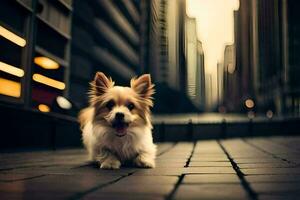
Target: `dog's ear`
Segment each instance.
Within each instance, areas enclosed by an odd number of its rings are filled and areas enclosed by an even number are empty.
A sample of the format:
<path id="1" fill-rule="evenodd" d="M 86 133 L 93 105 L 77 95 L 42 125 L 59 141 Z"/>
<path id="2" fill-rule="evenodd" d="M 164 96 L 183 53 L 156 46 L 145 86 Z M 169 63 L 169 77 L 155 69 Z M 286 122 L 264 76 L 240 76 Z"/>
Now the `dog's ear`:
<path id="1" fill-rule="evenodd" d="M 140 77 L 131 79 L 130 86 L 131 84 L 131 87 L 140 97 L 148 99 L 151 99 L 153 94 L 154 94 L 155 90 L 154 89 L 154 84 L 152 84 L 151 79 L 151 78 L 150 74 L 145 74 L 141 76 Z"/>
<path id="2" fill-rule="evenodd" d="M 105 93 L 107 89 L 108 89 L 114 86 L 114 83 L 110 77 L 108 78 L 105 74 L 101 72 L 97 72 L 92 83 L 92 89 L 94 93 L 94 95 L 99 96 Z"/>

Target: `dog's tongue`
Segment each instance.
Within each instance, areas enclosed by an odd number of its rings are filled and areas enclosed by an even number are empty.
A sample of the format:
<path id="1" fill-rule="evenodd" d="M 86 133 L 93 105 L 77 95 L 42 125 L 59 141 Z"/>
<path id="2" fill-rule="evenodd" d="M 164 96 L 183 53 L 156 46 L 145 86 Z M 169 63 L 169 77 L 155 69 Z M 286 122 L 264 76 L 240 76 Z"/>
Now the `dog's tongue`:
<path id="1" fill-rule="evenodd" d="M 114 129 L 116 130 L 118 136 L 122 136 L 126 135 L 126 128 L 127 130 L 126 126 L 122 125 L 118 126 Z"/>

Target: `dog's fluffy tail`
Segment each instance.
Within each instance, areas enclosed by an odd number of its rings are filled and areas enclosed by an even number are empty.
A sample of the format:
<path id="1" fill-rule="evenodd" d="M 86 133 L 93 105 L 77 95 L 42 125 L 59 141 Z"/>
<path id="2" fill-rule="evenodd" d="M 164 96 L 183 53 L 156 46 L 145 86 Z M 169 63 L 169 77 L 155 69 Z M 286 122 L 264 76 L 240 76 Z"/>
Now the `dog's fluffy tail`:
<path id="1" fill-rule="evenodd" d="M 83 109 L 79 112 L 78 118 L 78 122 L 79 120 L 81 130 L 83 129 L 86 124 L 90 121 L 92 121 L 93 113 L 94 113 L 94 109 L 92 107 L 88 107 Z"/>

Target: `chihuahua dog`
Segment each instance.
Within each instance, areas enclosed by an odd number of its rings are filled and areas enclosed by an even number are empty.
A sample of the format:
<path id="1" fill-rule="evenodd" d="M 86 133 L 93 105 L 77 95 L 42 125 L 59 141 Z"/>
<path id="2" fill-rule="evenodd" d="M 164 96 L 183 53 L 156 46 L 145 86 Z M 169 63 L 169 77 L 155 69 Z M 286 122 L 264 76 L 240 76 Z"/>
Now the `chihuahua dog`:
<path id="1" fill-rule="evenodd" d="M 89 158 L 93 161 L 99 161 L 101 169 L 119 169 L 122 164 L 129 161 L 139 167 L 151 168 L 155 167 L 156 146 L 153 142 L 152 135 L 152 126 L 150 116 L 150 109 L 153 105 L 152 96 L 154 93 L 154 86 L 151 82 L 151 78 L 149 74 L 145 74 L 137 78 L 130 79 L 130 87 L 115 86 L 114 82 L 102 72 L 97 72 L 94 79 L 91 83 L 90 98 L 90 105 L 79 113 L 79 121 L 81 125 L 83 143 L 89 154 Z"/>

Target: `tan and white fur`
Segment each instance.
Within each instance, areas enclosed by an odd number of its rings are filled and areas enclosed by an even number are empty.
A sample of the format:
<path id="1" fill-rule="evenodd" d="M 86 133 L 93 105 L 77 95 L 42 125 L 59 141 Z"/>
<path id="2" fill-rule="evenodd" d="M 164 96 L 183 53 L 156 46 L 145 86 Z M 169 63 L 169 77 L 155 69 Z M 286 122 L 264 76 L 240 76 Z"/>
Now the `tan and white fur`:
<path id="1" fill-rule="evenodd" d="M 152 126 L 150 116 L 150 109 L 153 105 L 152 98 L 154 91 L 154 86 L 151 82 L 151 78 L 149 74 L 142 75 L 138 78 L 133 78 L 130 83 L 130 87 L 115 86 L 111 78 L 106 77 L 103 72 L 97 72 L 94 79 L 91 83 L 90 98 L 90 106 L 82 110 L 79 115 L 79 119 L 81 126 L 83 143 L 89 154 L 89 158 L 93 161 L 99 161 L 101 169 L 118 169 L 126 161 L 132 161 L 136 166 L 141 167 L 151 168 L 155 167 L 156 146 L 153 142 L 152 135 Z"/>

